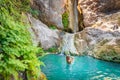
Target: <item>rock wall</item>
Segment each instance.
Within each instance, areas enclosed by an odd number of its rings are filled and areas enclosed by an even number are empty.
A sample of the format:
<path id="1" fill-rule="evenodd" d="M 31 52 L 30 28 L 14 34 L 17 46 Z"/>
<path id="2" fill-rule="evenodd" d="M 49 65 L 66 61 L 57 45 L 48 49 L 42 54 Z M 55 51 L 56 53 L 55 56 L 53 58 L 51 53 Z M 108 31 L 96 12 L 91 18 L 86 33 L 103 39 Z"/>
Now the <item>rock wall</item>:
<path id="1" fill-rule="evenodd" d="M 36 9 L 40 11 L 39 15 L 39 19 L 44 23 L 48 25 L 54 25 L 58 27 L 56 28 L 63 29 L 62 18 L 62 14 L 64 13 L 65 9 L 65 4 L 66 0 L 32 0 L 32 2 L 31 3 L 33 4 L 31 4 L 32 8 Z"/>
<path id="2" fill-rule="evenodd" d="M 84 53 L 88 53 L 87 54 L 100 59 L 111 61 L 120 62 L 120 0 L 33 0 L 32 7 L 39 10 L 40 11 L 39 15 L 39 19 L 42 21 L 42 22 L 40 22 L 40 21 L 33 19 L 30 20 L 32 24 L 35 27 L 32 27 L 32 30 L 35 34 L 38 41 L 39 42 L 40 42 L 43 48 L 47 49 L 52 46 L 59 45 L 61 39 L 62 41 L 61 46 L 60 48 L 61 52 L 69 53 L 74 55 L 80 55 Z M 67 34 L 62 35 L 62 40 L 60 37 L 58 33 L 52 30 L 51 30 L 45 25 L 46 23 L 47 25 L 51 25 L 51 24 L 56 26 L 60 29 L 63 29 L 62 19 L 62 15 L 64 12 L 66 7 L 66 3 L 69 11 L 72 10 L 70 14 L 69 12 L 69 22 L 72 21 L 72 22 L 71 26 L 69 26 L 72 30 L 74 32 L 78 31 L 78 29 L 74 30 L 76 25 L 78 25 L 79 29 L 83 30 L 80 32 L 75 33 L 71 34 L 65 33 Z M 79 13 L 75 13 L 73 12 L 77 10 L 76 9 L 74 10 L 75 6 L 78 9 Z M 76 3 L 74 6 L 74 1 L 76 1 L 78 2 L 77 6 Z M 75 22 L 73 21 L 78 21 L 78 23 L 74 24 Z M 78 18 L 74 18 L 77 17 L 74 15 L 78 15 Z M 79 19 L 77 20 L 72 20 L 74 19 Z M 43 24 L 43 21 L 45 24 Z M 83 28 L 86 27 L 85 29 Z"/>
<path id="3" fill-rule="evenodd" d="M 60 45 L 60 40 L 59 33 L 61 33 L 57 30 L 52 30 L 50 29 L 44 24 L 40 21 L 34 18 L 30 15 L 28 15 L 28 19 L 31 25 L 31 28 L 29 30 L 31 34 L 33 42 L 33 44 L 37 46 L 41 46 L 42 48 L 46 50 L 46 49 L 56 46 L 56 47 Z"/>
<path id="4" fill-rule="evenodd" d="M 100 29 L 90 28 L 89 27 L 85 29 L 81 34 L 81 36 L 83 35 L 82 39 L 86 42 L 88 46 L 88 50 L 87 51 L 88 55 L 90 55 L 96 58 L 97 58 L 110 61 L 120 62 L 120 31 L 105 31 Z"/>
<path id="5" fill-rule="evenodd" d="M 82 8 L 78 7 L 78 0 L 54 0 L 56 1 L 52 0 L 32 0 L 31 3 L 32 8 L 35 9 L 39 10 L 40 11 L 39 14 L 39 18 L 41 21 L 49 26 L 51 25 L 55 25 L 58 29 L 64 29 L 64 26 L 62 20 L 63 22 L 62 17 L 62 16 L 66 11 L 68 14 L 69 18 L 68 23 L 69 21 L 68 29 L 70 29 L 72 33 L 73 32 L 77 32 L 83 29 L 84 27 L 83 20 L 82 22 L 83 18 L 83 15 L 81 13 L 81 9 Z"/>
<path id="6" fill-rule="evenodd" d="M 91 27 L 88 27 L 86 28 L 82 31 L 77 33 L 71 34 L 66 34 L 62 41 L 63 41 L 64 44 L 62 44 L 61 52 L 64 52 L 71 55 L 86 55 L 86 54 L 94 57 L 100 59 L 109 61 L 120 62 L 120 31 L 105 31 L 100 29 L 96 29 Z"/>
<path id="7" fill-rule="evenodd" d="M 105 23 L 109 23 L 113 25 L 118 24 L 117 22 L 120 17 L 120 7 L 119 3 L 120 5 L 120 0 L 79 0 L 79 4 L 82 9 L 84 18 L 84 23 L 86 27 L 90 27 L 94 25 L 97 25 L 95 26 L 99 27 L 103 24 Z M 108 27 L 107 25 L 106 27 Z"/>

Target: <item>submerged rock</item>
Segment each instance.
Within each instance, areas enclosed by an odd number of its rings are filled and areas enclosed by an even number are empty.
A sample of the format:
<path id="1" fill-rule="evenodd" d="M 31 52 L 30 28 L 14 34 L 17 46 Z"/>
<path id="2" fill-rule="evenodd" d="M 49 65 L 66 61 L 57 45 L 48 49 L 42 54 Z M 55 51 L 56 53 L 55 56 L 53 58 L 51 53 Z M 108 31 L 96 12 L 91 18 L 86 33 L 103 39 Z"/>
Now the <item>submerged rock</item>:
<path id="1" fill-rule="evenodd" d="M 31 25 L 30 31 L 33 41 L 34 44 L 38 46 L 40 46 L 45 49 L 45 50 L 54 46 L 59 46 L 60 42 L 59 31 L 56 30 L 52 30 L 47 27 L 47 26 L 40 21 L 34 18 L 30 15 L 29 14 L 28 19 Z"/>

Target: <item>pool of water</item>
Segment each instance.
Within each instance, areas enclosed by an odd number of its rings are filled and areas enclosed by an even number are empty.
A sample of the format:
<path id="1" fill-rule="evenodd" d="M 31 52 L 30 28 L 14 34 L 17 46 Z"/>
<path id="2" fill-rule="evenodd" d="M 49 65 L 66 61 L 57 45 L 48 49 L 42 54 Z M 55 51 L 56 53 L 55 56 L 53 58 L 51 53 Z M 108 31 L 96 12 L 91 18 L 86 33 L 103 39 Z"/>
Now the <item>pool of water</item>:
<path id="1" fill-rule="evenodd" d="M 67 64 L 65 56 L 49 54 L 50 55 L 47 55 L 41 58 L 41 59 L 44 63 L 47 66 L 43 67 L 42 66 L 42 70 L 46 75 L 48 79 L 49 80 L 120 80 L 120 64 L 116 63 L 108 62 L 95 59 L 89 56 L 78 56 L 74 57 L 74 60 L 72 64 Z"/>

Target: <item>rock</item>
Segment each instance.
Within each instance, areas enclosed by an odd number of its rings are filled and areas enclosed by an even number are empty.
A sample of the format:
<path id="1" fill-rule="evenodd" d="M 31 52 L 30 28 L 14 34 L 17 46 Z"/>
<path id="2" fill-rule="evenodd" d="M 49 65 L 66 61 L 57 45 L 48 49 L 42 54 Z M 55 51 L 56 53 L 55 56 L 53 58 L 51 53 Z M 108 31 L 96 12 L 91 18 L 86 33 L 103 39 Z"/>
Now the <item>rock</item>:
<path id="1" fill-rule="evenodd" d="M 54 46 L 59 46 L 60 42 L 59 31 L 56 30 L 52 30 L 50 29 L 44 24 L 40 21 L 34 18 L 30 15 L 28 15 L 28 19 L 31 25 L 30 32 L 33 39 L 34 46 L 35 45 L 36 45 L 40 46 L 45 49 L 45 50 Z"/>
<path id="2" fill-rule="evenodd" d="M 66 55 L 70 54 L 68 55 L 81 55 L 87 51 L 88 47 L 87 42 L 86 42 L 84 38 L 83 40 L 83 37 L 81 36 L 83 36 L 81 32 L 77 32 L 79 33 L 72 33 L 74 34 L 66 33 L 62 36 L 62 42 L 60 48 L 61 53 L 65 53 Z"/>
<path id="3" fill-rule="evenodd" d="M 87 27 L 89 28 L 86 28 L 80 33 L 81 35 L 84 34 L 83 37 L 80 37 L 87 42 L 88 50 L 87 49 L 88 55 L 94 56 L 93 57 L 105 60 L 117 62 L 120 62 L 120 31 L 106 31 L 99 29 L 91 28 Z"/>
<path id="4" fill-rule="evenodd" d="M 82 31 L 77 33 L 71 34 L 66 34 L 64 38 L 63 39 L 64 43 L 63 47 L 64 45 L 64 52 L 66 51 L 71 53 L 73 55 L 82 55 L 86 54 L 94 57 L 100 59 L 109 61 L 120 62 L 120 32 L 119 30 L 113 31 L 108 31 L 110 30 L 106 31 L 101 29 L 91 28 L 93 27 L 88 27 L 86 28 Z M 67 49 L 66 47 L 67 45 Z"/>
<path id="5" fill-rule="evenodd" d="M 37 80 L 47 80 L 47 79 L 46 75 L 42 72 L 40 74 L 40 79 Z"/>
<path id="6" fill-rule="evenodd" d="M 85 27 L 91 27 L 91 26 L 95 27 L 96 24 L 96 27 L 109 27 L 109 25 L 105 25 L 103 24 L 109 23 L 110 25 L 117 26 L 115 25 L 119 26 L 118 25 L 120 26 L 120 24 L 118 24 L 118 23 L 120 16 L 120 7 L 119 3 L 120 5 L 120 0 L 79 0 L 78 4 L 79 6 L 80 7 L 81 7 L 83 14 L 84 19 L 84 23 Z"/>
<path id="7" fill-rule="evenodd" d="M 120 38 L 120 4 L 120 0 L 79 0 L 78 2 L 78 6 L 82 11 L 83 16 L 83 20 L 85 27 L 89 27 L 87 28 L 86 28 L 81 32 L 78 34 L 76 34 L 82 36 L 80 37 L 76 37 L 76 39 L 81 40 L 81 39 L 85 42 L 86 42 L 88 47 L 87 52 L 88 50 L 88 55 L 90 55 L 100 59 L 111 61 L 120 62 L 120 46 L 119 42 Z M 79 49 L 79 45 L 76 45 L 77 49 Z M 84 47 L 83 50 L 85 49 Z"/>
<path id="8" fill-rule="evenodd" d="M 40 11 L 39 15 L 39 19 L 44 23 L 48 25 L 54 25 L 61 29 L 63 29 L 62 18 L 62 14 L 63 14 L 65 10 L 64 11 L 65 5 L 66 0 L 31 0 L 33 1 L 32 4 L 32 8 L 36 9 Z"/>
<path id="9" fill-rule="evenodd" d="M 83 36 L 82 33 L 83 32 L 79 32 L 75 34 L 73 35 L 75 35 L 74 42 L 76 48 L 79 54 L 81 55 L 87 51 L 88 47 L 87 43 L 83 37 L 81 36 Z M 84 34 L 84 36 L 85 36 L 85 35 Z"/>

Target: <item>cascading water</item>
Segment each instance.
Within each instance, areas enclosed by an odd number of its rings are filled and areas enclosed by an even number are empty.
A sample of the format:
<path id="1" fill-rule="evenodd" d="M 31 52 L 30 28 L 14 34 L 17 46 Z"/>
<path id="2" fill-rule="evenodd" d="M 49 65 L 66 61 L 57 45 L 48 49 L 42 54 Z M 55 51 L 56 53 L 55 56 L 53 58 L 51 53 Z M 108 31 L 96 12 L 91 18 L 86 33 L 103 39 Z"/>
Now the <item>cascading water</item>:
<path id="1" fill-rule="evenodd" d="M 63 37 L 62 43 L 61 46 L 61 53 L 70 54 L 70 53 L 77 54 L 78 54 L 78 53 L 75 47 L 74 42 L 74 34 L 72 34 L 66 33 Z"/>
<path id="2" fill-rule="evenodd" d="M 79 13 L 77 8 L 78 4 L 78 0 L 69 0 L 67 1 L 68 9 L 67 7 L 69 14 L 69 27 L 72 31 L 72 32 L 76 33 L 75 32 L 79 31 L 79 26 L 78 28 L 79 20 L 78 21 L 79 14 L 78 16 Z"/>
<path id="3" fill-rule="evenodd" d="M 73 8 L 74 12 L 74 32 L 77 32 L 79 30 L 78 27 L 78 9 L 77 11 L 78 0 L 74 0 L 74 4 Z"/>

